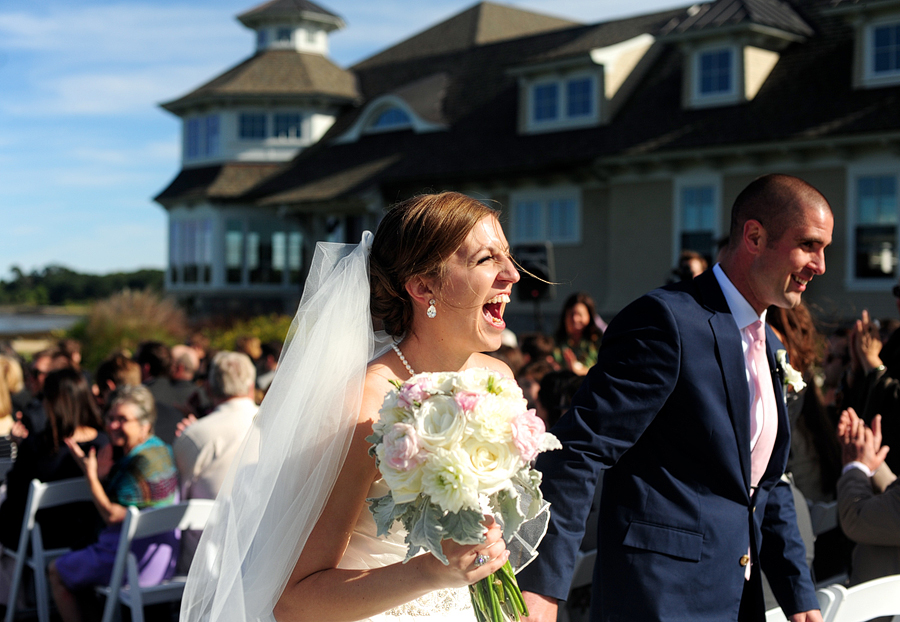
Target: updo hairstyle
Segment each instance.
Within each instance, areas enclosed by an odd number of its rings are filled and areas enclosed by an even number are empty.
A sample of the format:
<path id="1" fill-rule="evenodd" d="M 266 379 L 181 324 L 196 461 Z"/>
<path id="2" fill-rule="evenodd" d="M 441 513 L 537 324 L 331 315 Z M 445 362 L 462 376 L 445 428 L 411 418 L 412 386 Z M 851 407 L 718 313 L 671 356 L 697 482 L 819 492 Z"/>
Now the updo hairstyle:
<path id="1" fill-rule="evenodd" d="M 401 337 L 409 331 L 413 317 L 413 303 L 404 286 L 413 277 L 435 278 L 440 281 L 443 277 L 447 261 L 462 244 L 469 233 L 480 220 L 489 215 L 496 215 L 496 211 L 474 199 L 456 192 L 445 192 L 438 194 L 417 196 L 398 203 L 387 212 L 377 229 L 370 257 L 371 312 L 373 317 L 381 321 L 386 332 L 395 337 Z"/>

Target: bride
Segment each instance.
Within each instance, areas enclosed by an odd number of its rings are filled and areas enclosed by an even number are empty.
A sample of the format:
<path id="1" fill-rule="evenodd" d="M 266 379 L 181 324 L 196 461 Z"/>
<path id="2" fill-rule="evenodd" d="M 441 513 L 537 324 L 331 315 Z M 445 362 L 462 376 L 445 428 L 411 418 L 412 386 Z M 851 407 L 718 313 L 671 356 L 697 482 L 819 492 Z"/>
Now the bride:
<path id="1" fill-rule="evenodd" d="M 505 324 L 502 317 L 513 284 L 520 280 L 495 211 L 459 193 L 416 196 L 393 207 L 383 219 L 374 238 L 367 232 L 359 246 L 320 244 L 273 383 L 237 460 L 223 486 L 191 568 L 182 604 L 181 620 L 222 622 L 326 620 L 474 620 L 466 587 L 498 570 L 509 557 L 498 526 L 488 517 L 486 542 L 471 547 L 444 541 L 447 567 L 428 553 L 401 564 L 406 548 L 402 534 L 379 539 L 365 499 L 387 493 L 365 440 L 392 381 L 404 381 L 415 373 L 487 367 L 512 376 L 507 365 L 482 353 L 498 349 Z M 387 333 L 373 332 L 372 317 Z"/>

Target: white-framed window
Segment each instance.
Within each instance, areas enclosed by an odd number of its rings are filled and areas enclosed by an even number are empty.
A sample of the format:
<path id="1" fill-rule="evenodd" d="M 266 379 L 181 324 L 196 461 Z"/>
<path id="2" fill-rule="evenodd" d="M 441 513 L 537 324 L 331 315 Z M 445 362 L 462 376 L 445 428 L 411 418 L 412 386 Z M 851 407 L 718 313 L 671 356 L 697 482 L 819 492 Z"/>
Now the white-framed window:
<path id="1" fill-rule="evenodd" d="M 211 219 L 207 218 L 199 219 L 185 219 L 171 220 L 169 226 L 169 276 L 171 284 L 179 284 L 200 285 L 210 284 L 212 280 L 212 238 L 213 224 Z"/>
<path id="2" fill-rule="evenodd" d="M 245 112 L 239 114 L 239 138 L 243 140 L 254 140 L 265 139 L 267 136 L 267 114 L 260 112 Z"/>
<path id="3" fill-rule="evenodd" d="M 300 282 L 302 263 L 303 238 L 299 230 L 288 222 L 246 218 L 229 218 L 225 224 L 225 249 L 226 285 L 292 285 Z"/>
<path id="4" fill-rule="evenodd" d="M 702 254 L 712 266 L 715 258 L 720 227 L 721 199 L 721 178 L 713 175 L 697 175 L 676 179 L 673 199 L 674 213 L 673 266 L 677 261 L 678 257 L 682 251 L 690 250 Z"/>
<path id="5" fill-rule="evenodd" d="M 740 50 L 737 46 L 728 45 L 698 49 L 693 54 L 692 91 L 694 105 L 729 103 L 736 100 L 739 94 L 739 82 L 738 78 L 739 70 Z"/>
<path id="6" fill-rule="evenodd" d="M 268 30 L 264 29 L 259 29 L 256 34 L 256 41 L 257 49 L 260 50 L 264 49 L 267 47 L 269 40 L 268 34 Z"/>
<path id="7" fill-rule="evenodd" d="M 275 113 L 273 116 L 273 133 L 274 137 L 282 139 L 296 139 L 302 137 L 302 123 L 303 117 L 298 113 Z"/>
<path id="8" fill-rule="evenodd" d="M 596 74 L 582 73 L 563 77 L 544 78 L 535 80 L 528 86 L 528 107 L 527 114 L 529 129 L 536 130 L 562 128 L 574 126 L 582 126 L 597 120 L 599 109 L 598 80 Z"/>
<path id="9" fill-rule="evenodd" d="M 864 61 L 864 81 L 871 86 L 890 85 L 900 83 L 900 16 L 892 16 L 875 21 L 865 26 L 863 47 L 865 56 Z"/>
<path id="10" fill-rule="evenodd" d="M 511 242 L 515 244 L 532 243 L 549 241 L 556 245 L 576 244 L 581 242 L 581 208 L 580 191 L 576 188 L 560 188 L 535 191 L 526 191 L 515 193 L 511 196 Z"/>
<path id="11" fill-rule="evenodd" d="M 292 29 L 284 27 L 279 27 L 276 32 L 276 41 L 283 42 L 290 42 L 292 38 Z"/>
<path id="12" fill-rule="evenodd" d="M 853 251 L 849 254 L 850 268 L 848 272 L 851 284 L 862 286 L 869 284 L 877 286 L 894 280 L 897 274 L 898 252 L 898 192 L 900 188 L 900 172 L 895 168 L 873 168 L 869 170 L 860 170 L 848 176 L 850 243 Z"/>
<path id="13" fill-rule="evenodd" d="M 376 115 L 368 127 L 369 130 L 380 131 L 386 131 L 400 129 L 412 126 L 412 120 L 407 112 L 396 106 L 392 106 L 383 110 Z"/>
<path id="14" fill-rule="evenodd" d="M 188 118 L 184 123 L 185 132 L 184 143 L 184 159 L 188 160 L 214 156 L 218 155 L 220 147 L 219 132 L 219 115 L 213 114 L 204 116 Z"/>

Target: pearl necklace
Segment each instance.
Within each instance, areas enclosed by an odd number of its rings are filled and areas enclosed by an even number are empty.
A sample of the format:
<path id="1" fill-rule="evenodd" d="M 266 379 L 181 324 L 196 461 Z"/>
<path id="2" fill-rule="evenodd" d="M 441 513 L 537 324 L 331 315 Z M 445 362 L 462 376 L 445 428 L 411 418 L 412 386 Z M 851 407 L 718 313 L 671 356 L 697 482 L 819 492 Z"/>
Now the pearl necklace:
<path id="1" fill-rule="evenodd" d="M 411 378 L 417 374 L 415 372 L 401 351 L 396 343 L 392 343 L 392 348 L 398 356 L 401 361 L 410 375 Z"/>

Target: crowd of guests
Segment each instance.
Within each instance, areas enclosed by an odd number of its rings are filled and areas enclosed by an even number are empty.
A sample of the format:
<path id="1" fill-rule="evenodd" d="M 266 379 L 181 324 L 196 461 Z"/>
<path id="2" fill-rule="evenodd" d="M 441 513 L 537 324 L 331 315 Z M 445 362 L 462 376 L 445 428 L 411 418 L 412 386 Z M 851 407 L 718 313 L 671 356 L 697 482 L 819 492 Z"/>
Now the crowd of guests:
<path id="1" fill-rule="evenodd" d="M 128 507 L 151 508 L 196 498 L 214 499 L 276 369 L 282 344 L 261 344 L 258 338 L 241 338 L 233 351 L 211 352 L 202 338 L 170 347 L 158 342 L 144 342 L 133 352 L 115 352 L 94 370 L 82 369 L 79 343 L 68 339 L 33 355 L 27 363 L 7 345 L 0 345 L 0 438 L 9 444 L 7 463 L 12 462 L 0 491 L 0 547 L 14 553 L 17 549 L 31 480 L 50 482 L 84 477 L 93 501 L 38 512 L 45 547 L 73 549 L 53 562 L 47 572 L 52 596 L 63 622 L 99 618 L 99 611 L 92 587 L 109 583 L 121 529 Z M 152 585 L 187 571 L 200 534 L 175 532 L 133 542 L 132 551 L 137 555 L 141 585 Z M 15 604 L 8 601 L 14 562 L 12 555 L 0 557 L 0 604 L 24 607 L 23 593 Z"/>
<path id="2" fill-rule="evenodd" d="M 262 343 L 255 337 L 238 338 L 234 351 L 211 353 L 202 337 L 170 347 L 158 342 L 141 343 L 134 353 L 118 351 L 90 372 L 81 368 L 79 343 L 68 339 L 33 355 L 27 364 L 7 346 L 0 351 L 0 437 L 9 440 L 9 455 L 15 458 L 0 495 L 0 546 L 16 551 L 30 480 L 53 481 L 83 476 L 89 484 L 94 502 L 43 512 L 39 518 L 46 546 L 74 549 L 53 563 L 48 573 L 53 597 L 64 622 L 95 617 L 92 585 L 108 583 L 118 541 L 118 531 L 129 506 L 154 507 L 193 498 L 214 498 L 274 376 L 281 352 L 281 343 Z M 874 320 L 865 313 L 853 324 L 823 328 L 804 304 L 792 309 L 770 308 L 766 318 L 784 345 L 790 366 L 802 376 L 806 387 L 786 393 L 792 436 L 788 468 L 815 577 L 820 580 L 847 575 L 851 584 L 900 572 L 900 486 L 894 473 L 900 465 L 900 438 L 900 322 L 892 319 Z M 566 411 L 585 374 L 595 364 L 606 326 L 588 293 L 577 292 L 564 301 L 555 332 L 507 333 L 497 356 L 510 365 L 530 405 L 550 429 Z M 143 583 L 153 584 L 188 568 L 199 534 L 185 533 L 177 540 L 174 533 L 135 543 Z M 814 535 L 807 507 L 837 505 L 840 527 Z M 8 556 L 0 565 L 0 603 L 7 603 L 12 567 Z M 677 277 L 692 278 L 703 257 L 685 256 Z M 900 312 L 900 286 L 893 288 Z"/>

